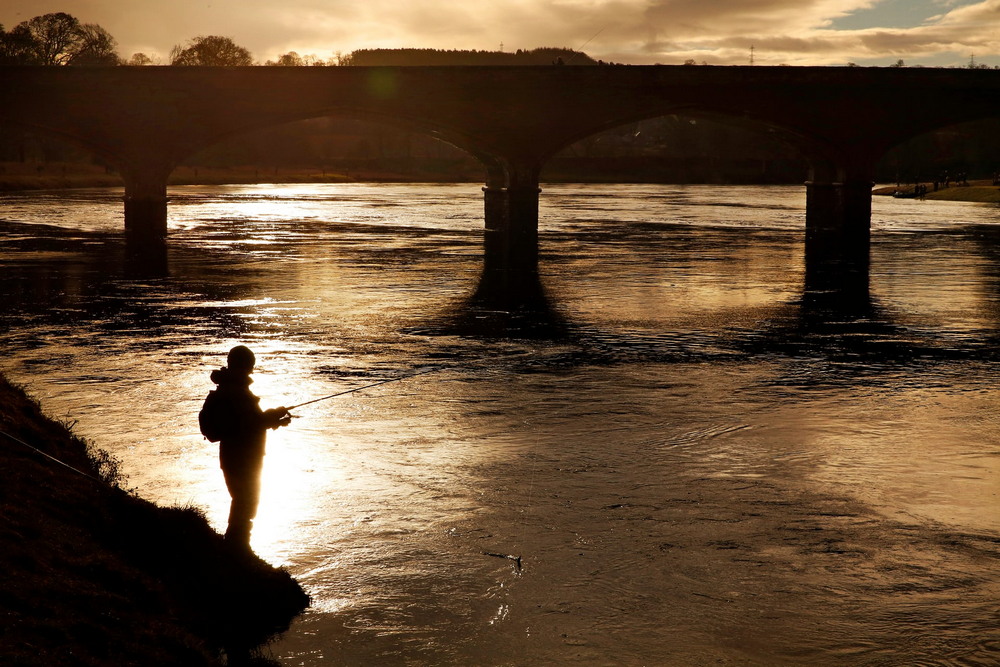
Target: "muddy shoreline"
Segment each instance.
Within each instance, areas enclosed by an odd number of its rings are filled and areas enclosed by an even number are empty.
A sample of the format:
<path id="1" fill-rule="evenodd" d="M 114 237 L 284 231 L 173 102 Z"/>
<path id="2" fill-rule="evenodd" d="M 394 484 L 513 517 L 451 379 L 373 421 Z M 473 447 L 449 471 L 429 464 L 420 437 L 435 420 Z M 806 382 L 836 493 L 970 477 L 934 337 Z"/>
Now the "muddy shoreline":
<path id="1" fill-rule="evenodd" d="M 6 475 L 0 493 L 0 647 L 5 664 L 29 666 L 61 664 L 94 665 L 216 665 L 230 663 L 269 664 L 260 648 L 309 604 L 308 596 L 290 575 L 249 554 L 233 553 L 196 508 L 161 508 L 130 493 L 114 459 L 72 433 L 72 426 L 51 420 L 31 398 L 0 375 L 0 464 Z"/>

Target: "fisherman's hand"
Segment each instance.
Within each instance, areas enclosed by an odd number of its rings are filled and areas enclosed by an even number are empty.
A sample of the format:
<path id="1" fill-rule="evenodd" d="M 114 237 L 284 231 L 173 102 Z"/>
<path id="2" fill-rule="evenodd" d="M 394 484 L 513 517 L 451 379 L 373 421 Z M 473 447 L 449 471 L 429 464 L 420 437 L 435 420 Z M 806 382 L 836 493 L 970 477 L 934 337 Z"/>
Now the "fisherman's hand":
<path id="1" fill-rule="evenodd" d="M 285 426 L 289 424 L 291 420 L 291 416 L 286 407 L 279 407 L 265 411 L 264 416 L 272 429 L 276 429 L 281 426 Z"/>

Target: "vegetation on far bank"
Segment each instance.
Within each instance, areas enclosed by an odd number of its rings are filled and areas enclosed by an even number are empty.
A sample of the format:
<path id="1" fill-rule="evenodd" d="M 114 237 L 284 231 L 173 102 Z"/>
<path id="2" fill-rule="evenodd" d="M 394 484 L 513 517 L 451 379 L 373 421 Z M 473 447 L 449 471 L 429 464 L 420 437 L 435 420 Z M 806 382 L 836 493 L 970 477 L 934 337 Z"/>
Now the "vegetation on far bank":
<path id="1" fill-rule="evenodd" d="M 982 180 L 978 181 L 971 181 L 966 185 L 952 185 L 948 187 L 939 187 L 936 191 L 930 187 L 919 198 L 930 200 L 953 201 L 988 203 L 1000 203 L 1000 185 L 994 184 L 992 180 Z M 909 198 L 913 198 L 914 184 L 904 186 L 890 186 L 880 187 L 873 190 L 873 195 L 888 196 L 898 195 Z"/>
<path id="2" fill-rule="evenodd" d="M 121 488 L 123 481 L 117 461 L 71 433 L 71 428 L 47 418 L 35 402 L 0 376 L 0 466 L 4 471 L 4 484 L 0 486 L 0 616 L 0 654 L 8 665 L 222 665 L 224 656 L 249 656 L 257 646 L 282 629 L 308 604 L 308 597 L 286 571 L 273 568 L 251 554 L 233 552 L 195 508 L 160 508 Z"/>
<path id="3" fill-rule="evenodd" d="M 182 166 L 172 171 L 167 185 L 216 185 L 272 183 L 404 182 L 482 182 L 485 176 L 475 169 L 446 170 L 433 168 L 402 171 L 374 167 L 336 168 L 273 167 L 263 168 L 248 166 L 226 167 L 198 167 Z M 123 187 L 123 181 L 116 172 L 94 164 L 70 163 L 26 163 L 0 162 L 0 192 L 105 187 Z"/>

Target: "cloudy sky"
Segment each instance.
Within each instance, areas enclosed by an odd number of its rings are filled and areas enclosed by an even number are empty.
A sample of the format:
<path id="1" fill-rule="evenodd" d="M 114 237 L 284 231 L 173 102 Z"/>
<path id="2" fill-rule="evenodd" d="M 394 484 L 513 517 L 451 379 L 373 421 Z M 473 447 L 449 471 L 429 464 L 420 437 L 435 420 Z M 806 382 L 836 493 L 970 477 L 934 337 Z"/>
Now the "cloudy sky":
<path id="1" fill-rule="evenodd" d="M 418 47 L 452 49 L 511 50 L 550 46 L 582 49 L 595 58 L 631 64 L 680 64 L 689 59 L 712 64 L 747 64 L 752 50 L 759 65 L 889 65 L 901 59 L 908 65 L 961 66 L 971 62 L 1000 66 L 1000 0 L 271 0 L 0 0 L 0 22 L 8 29 L 33 16 L 62 10 L 85 22 L 99 24 L 117 38 L 122 56 L 143 52 L 166 61 L 171 47 L 199 35 L 224 35 L 251 50 L 257 60 L 272 59 L 288 50 L 325 59 L 361 48 Z"/>

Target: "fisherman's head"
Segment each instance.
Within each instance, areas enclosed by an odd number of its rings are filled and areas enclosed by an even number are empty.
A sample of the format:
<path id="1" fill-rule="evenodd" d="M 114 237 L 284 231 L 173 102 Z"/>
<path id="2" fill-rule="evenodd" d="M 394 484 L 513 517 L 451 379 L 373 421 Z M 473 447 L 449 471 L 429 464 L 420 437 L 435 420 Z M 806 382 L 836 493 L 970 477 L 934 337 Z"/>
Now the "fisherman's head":
<path id="1" fill-rule="evenodd" d="M 230 350 L 227 357 L 227 365 L 230 370 L 237 373 L 248 375 L 253 372 L 255 365 L 255 355 L 247 346 L 239 345 Z"/>

